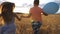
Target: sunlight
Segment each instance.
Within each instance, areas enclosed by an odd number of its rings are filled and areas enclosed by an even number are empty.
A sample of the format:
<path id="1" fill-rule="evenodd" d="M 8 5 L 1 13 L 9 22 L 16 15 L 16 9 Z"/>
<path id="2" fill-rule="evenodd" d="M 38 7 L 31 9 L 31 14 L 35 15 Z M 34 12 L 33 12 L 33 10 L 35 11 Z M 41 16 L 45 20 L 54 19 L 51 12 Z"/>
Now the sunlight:
<path id="1" fill-rule="evenodd" d="M 25 13 L 29 13 L 29 9 L 33 6 L 33 1 L 35 0 L 4 0 L 10 2 L 15 3 L 16 7 L 15 6 L 14 12 L 20 12 Z M 49 1 L 45 0 L 40 0 L 40 4 L 43 5 L 41 4 L 45 4 L 49 2 L 53 2 L 55 0 L 47 0 Z"/>
<path id="2" fill-rule="evenodd" d="M 29 10 L 31 6 L 30 7 L 27 5 L 31 4 L 33 7 L 33 1 L 35 0 L 29 0 L 31 1 L 27 0 L 5 0 L 7 1 L 15 3 L 16 7 L 17 6 L 14 10 L 14 12 L 20 12 L 25 13 L 29 13 Z M 45 0 L 40 0 L 40 4 L 44 4 L 52 1 L 53 0 L 47 0 L 49 1 Z M 28 7 L 27 8 L 27 6 L 28 6 Z"/>

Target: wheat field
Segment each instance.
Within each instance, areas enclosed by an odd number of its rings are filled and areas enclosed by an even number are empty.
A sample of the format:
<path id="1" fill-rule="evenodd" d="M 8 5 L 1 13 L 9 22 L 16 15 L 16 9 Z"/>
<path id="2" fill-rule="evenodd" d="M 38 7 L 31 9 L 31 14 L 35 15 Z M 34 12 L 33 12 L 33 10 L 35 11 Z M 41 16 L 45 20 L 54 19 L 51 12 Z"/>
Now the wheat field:
<path id="1" fill-rule="evenodd" d="M 60 14 L 50 14 L 47 16 L 42 15 L 42 22 L 43 20 L 42 25 L 40 29 L 40 34 L 60 34 Z M 31 22 L 31 18 L 23 18 L 21 19 L 23 20 L 19 21 L 15 18 L 16 31 L 16 34 L 33 34 L 32 26 Z M 0 26 L 1 26 L 5 23 L 1 23 L 4 21 L 3 20 L 0 16 L 0 23 L 1 21 Z M 19 16 L 22 14 L 17 14 Z"/>

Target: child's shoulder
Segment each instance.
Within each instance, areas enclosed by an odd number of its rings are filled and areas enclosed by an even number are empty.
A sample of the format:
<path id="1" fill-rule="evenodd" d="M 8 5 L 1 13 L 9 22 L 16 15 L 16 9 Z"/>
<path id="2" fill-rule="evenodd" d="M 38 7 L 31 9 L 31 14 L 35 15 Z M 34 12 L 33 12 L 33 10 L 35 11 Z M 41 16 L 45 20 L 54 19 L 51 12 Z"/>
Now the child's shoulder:
<path id="1" fill-rule="evenodd" d="M 37 8 L 41 9 L 43 8 L 39 7 Z"/>
<path id="2" fill-rule="evenodd" d="M 40 7 L 37 8 L 40 10 L 42 10 L 42 8 Z"/>

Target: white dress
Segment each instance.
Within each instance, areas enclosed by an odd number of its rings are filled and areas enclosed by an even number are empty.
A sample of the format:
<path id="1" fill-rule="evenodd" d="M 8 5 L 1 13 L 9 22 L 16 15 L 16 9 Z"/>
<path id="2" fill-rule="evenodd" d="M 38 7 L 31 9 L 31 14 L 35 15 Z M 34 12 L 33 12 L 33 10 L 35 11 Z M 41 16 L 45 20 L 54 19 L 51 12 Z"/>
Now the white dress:
<path id="1" fill-rule="evenodd" d="M 10 23 L 11 24 L 7 24 L 7 23 L 2 27 L 0 29 L 0 34 L 15 34 L 16 30 L 16 27 L 14 23 L 15 18 L 13 16 L 13 18 Z"/>

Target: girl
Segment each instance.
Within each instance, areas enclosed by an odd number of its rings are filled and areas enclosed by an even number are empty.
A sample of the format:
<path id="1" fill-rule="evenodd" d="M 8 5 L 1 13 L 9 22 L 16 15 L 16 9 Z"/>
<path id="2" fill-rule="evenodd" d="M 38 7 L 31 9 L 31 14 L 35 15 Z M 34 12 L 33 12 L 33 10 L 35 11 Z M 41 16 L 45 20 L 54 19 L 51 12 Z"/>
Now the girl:
<path id="1" fill-rule="evenodd" d="M 13 12 L 14 7 L 15 9 L 15 4 L 10 2 L 3 2 L 1 5 L 1 9 L 2 13 L 0 15 L 1 16 L 3 17 L 5 25 L 0 29 L 0 34 L 15 34 L 16 28 L 15 24 L 14 23 L 15 17 L 19 20 L 20 20 L 16 14 L 14 13 Z"/>

